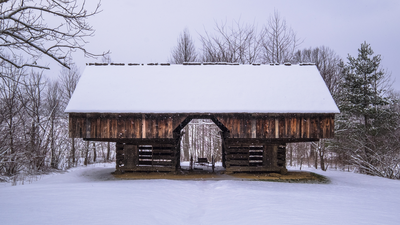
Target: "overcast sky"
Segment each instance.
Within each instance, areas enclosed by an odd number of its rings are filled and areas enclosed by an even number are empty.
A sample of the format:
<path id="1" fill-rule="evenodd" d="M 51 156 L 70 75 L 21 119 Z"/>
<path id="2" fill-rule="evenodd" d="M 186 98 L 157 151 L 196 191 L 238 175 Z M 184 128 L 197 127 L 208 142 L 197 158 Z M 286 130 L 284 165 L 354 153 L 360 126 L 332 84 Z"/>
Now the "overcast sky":
<path id="1" fill-rule="evenodd" d="M 109 50 L 112 52 L 111 57 L 114 62 L 138 62 L 142 63 L 153 62 L 164 62 L 168 60 L 171 50 L 176 44 L 178 36 L 187 27 L 200 48 L 199 34 L 204 34 L 204 30 L 211 31 L 215 26 L 215 22 L 230 22 L 239 20 L 244 23 L 253 23 L 261 27 L 276 10 L 287 23 L 297 33 L 298 37 L 305 40 L 299 48 L 317 47 L 323 45 L 330 47 L 342 58 L 346 58 L 348 54 L 357 57 L 357 50 L 364 41 L 370 43 L 375 53 L 382 55 L 382 67 L 392 73 L 392 78 L 397 80 L 393 86 L 396 90 L 400 91 L 400 71 L 399 67 L 400 35 L 400 0 L 364 0 L 350 1 L 346 0 L 326 1 L 315 0 L 301 1 L 285 1 L 249 0 L 245 1 L 229 0 L 176 1 L 152 0 L 144 1 L 122 0 L 102 0 L 102 12 L 88 21 L 96 30 L 95 36 L 88 40 L 87 49 L 92 52 L 99 53 Z M 83 58 L 81 54 L 75 54 L 75 61 L 83 71 L 85 62 L 94 62 L 94 59 Z M 87 9 L 93 8 L 95 1 L 91 0 Z M 54 66 L 51 71 L 58 70 Z"/>

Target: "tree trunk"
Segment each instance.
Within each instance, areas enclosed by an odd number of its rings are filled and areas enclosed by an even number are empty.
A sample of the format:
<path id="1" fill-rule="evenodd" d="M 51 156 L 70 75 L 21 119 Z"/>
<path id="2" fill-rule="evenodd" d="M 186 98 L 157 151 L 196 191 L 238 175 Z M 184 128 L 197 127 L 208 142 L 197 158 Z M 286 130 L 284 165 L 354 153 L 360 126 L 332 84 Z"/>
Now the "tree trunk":
<path id="1" fill-rule="evenodd" d="M 72 150 L 71 154 L 72 156 L 72 167 L 73 167 L 77 166 L 75 164 L 75 138 L 72 138 L 72 147 L 71 152 Z"/>
<path id="2" fill-rule="evenodd" d="M 293 162 L 292 164 L 293 160 L 293 147 L 291 143 L 289 146 L 288 144 L 289 148 L 289 156 L 290 166 L 293 166 Z"/>
<path id="3" fill-rule="evenodd" d="M 52 118 L 51 121 L 51 138 L 50 136 L 51 140 L 51 166 L 52 168 L 56 168 L 55 158 L 55 154 L 54 139 L 54 118 Z"/>
<path id="4" fill-rule="evenodd" d="M 324 150 L 322 149 L 322 145 L 319 149 L 320 163 L 321 169 L 324 171 L 326 171 L 324 157 Z"/>
<path id="5" fill-rule="evenodd" d="M 95 143 L 93 143 L 93 158 L 94 156 L 93 162 L 96 162 L 97 157 L 96 146 L 95 148 Z"/>
<path id="6" fill-rule="evenodd" d="M 314 165 L 315 169 L 318 169 L 318 152 L 316 151 L 314 151 L 314 160 L 315 158 Z"/>
<path id="7" fill-rule="evenodd" d="M 84 165 L 87 166 L 88 165 L 88 161 L 89 149 L 89 143 L 90 145 L 89 141 L 87 141 L 86 146 L 85 154 L 85 158 Z"/>
<path id="8" fill-rule="evenodd" d="M 107 142 L 107 156 L 106 160 L 109 161 L 110 159 L 110 142 Z"/>

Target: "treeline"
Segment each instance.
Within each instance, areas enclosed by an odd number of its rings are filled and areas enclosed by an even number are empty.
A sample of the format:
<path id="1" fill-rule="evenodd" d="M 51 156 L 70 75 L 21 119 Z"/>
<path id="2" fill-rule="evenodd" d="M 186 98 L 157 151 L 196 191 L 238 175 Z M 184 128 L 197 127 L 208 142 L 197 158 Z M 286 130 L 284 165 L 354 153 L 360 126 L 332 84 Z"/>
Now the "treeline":
<path id="1" fill-rule="evenodd" d="M 349 56 L 345 59 L 340 58 L 333 50 L 325 46 L 300 49 L 301 40 L 279 15 L 276 11 L 265 24 L 259 29 L 254 25 L 236 22 L 229 26 L 225 24 L 216 24 L 212 32 L 205 30 L 204 35 L 199 34 L 200 49 L 196 49 L 194 41 L 187 28 L 183 31 L 171 53 L 170 62 L 178 64 L 191 61 L 212 62 L 223 62 L 244 64 L 259 63 L 264 64 L 289 62 L 293 64 L 305 62 L 310 62 L 315 64 L 319 71 L 341 112 L 335 119 L 335 138 L 311 143 L 293 143 L 287 145 L 287 166 L 310 166 L 324 170 L 331 168 L 356 171 L 362 173 L 396 179 L 400 179 L 400 120 L 399 95 L 392 90 L 390 76 L 380 65 L 381 56 L 374 53 L 370 45 L 364 41 L 358 51 L 358 57 Z M 192 152 L 197 151 L 198 146 L 186 141 L 188 147 Z M 219 136 L 206 134 L 217 139 L 211 142 L 216 143 Z M 184 140 L 194 138 L 183 136 Z M 217 149 L 212 154 L 217 154 Z"/>
<path id="2" fill-rule="evenodd" d="M 113 146 L 106 143 L 94 143 L 85 142 L 81 139 L 72 139 L 68 137 L 68 115 L 64 111 L 70 99 L 80 77 L 78 67 L 70 65 L 71 69 L 63 68 L 57 80 L 51 80 L 45 77 L 42 72 L 31 70 L 20 69 L 3 63 L 1 67 L 0 86 L 0 179 L 8 180 L 19 174 L 38 174 L 55 169 L 66 169 L 81 164 L 111 160 L 114 156 Z"/>

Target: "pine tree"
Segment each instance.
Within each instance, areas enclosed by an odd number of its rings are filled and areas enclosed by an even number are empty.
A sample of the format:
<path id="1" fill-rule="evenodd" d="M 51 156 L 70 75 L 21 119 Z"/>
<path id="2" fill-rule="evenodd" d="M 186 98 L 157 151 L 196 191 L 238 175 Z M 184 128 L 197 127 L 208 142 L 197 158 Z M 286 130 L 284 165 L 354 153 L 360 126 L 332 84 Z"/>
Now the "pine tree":
<path id="1" fill-rule="evenodd" d="M 388 177 L 387 173 L 383 173 L 390 163 L 388 163 L 388 159 L 393 156 L 393 149 L 388 138 L 398 132 L 398 114 L 394 107 L 395 99 L 388 94 L 389 91 L 388 84 L 389 79 L 386 73 L 380 68 L 381 56 L 375 55 L 370 45 L 364 42 L 358 50 L 358 57 L 355 58 L 349 55 L 347 64 L 341 63 L 340 66 L 342 71 L 343 85 L 343 91 L 339 103 L 339 107 L 342 113 L 337 118 L 336 136 L 338 153 L 347 155 L 350 163 L 359 168 L 360 172 L 380 176 Z"/>
<path id="2" fill-rule="evenodd" d="M 374 53 L 370 45 L 364 42 L 358 50 L 359 53 L 357 59 L 349 55 L 347 65 L 341 64 L 344 81 L 344 89 L 345 93 L 343 96 L 340 107 L 341 111 L 359 119 L 359 123 L 363 125 L 367 131 L 370 127 L 373 120 L 377 119 L 378 111 L 382 109 L 390 103 L 390 99 L 384 96 L 386 91 L 384 84 L 386 80 L 385 72 L 380 69 L 381 56 L 377 55 L 373 56 Z"/>

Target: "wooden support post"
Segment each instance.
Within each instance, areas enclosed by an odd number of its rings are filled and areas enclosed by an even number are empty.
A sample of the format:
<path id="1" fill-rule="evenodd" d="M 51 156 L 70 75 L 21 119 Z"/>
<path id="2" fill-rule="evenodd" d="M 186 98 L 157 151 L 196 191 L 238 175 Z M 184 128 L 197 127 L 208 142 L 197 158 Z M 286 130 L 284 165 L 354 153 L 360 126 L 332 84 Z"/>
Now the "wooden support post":
<path id="1" fill-rule="evenodd" d="M 226 152 L 225 137 L 225 133 L 227 132 L 222 132 L 221 135 L 221 140 L 222 156 L 222 165 L 225 169 L 226 167 Z"/>
<path id="2" fill-rule="evenodd" d="M 190 164 L 189 171 L 192 171 L 193 169 L 193 155 L 191 155 L 190 158 Z"/>
<path id="3" fill-rule="evenodd" d="M 277 146 L 277 163 L 278 165 L 281 169 L 281 174 L 287 174 L 286 163 L 286 143 L 282 143 Z"/>
<path id="4" fill-rule="evenodd" d="M 263 147 L 263 166 L 267 168 L 276 168 L 278 165 L 277 160 L 278 145 L 276 144 L 265 144 Z"/>
<path id="5" fill-rule="evenodd" d="M 121 167 L 122 167 L 124 159 L 124 154 L 123 149 L 124 151 L 124 144 L 122 143 L 118 143 L 117 141 L 116 146 L 116 169 L 115 173 L 122 173 Z"/>
<path id="6" fill-rule="evenodd" d="M 215 164 L 214 155 L 212 155 L 212 171 L 214 174 Z"/>

